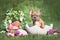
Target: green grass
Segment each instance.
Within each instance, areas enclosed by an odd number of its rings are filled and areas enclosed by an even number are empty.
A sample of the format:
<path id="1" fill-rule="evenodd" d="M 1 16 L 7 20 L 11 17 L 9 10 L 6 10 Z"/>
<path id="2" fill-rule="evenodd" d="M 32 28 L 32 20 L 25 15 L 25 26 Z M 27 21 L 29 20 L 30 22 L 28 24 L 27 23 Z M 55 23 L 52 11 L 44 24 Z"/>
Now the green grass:
<path id="1" fill-rule="evenodd" d="M 2 30 L 6 27 L 3 26 L 3 20 L 5 19 L 6 15 L 5 14 L 7 10 L 13 8 L 15 10 L 20 10 L 24 11 L 26 17 L 26 21 L 27 19 L 28 23 L 31 23 L 31 19 L 28 17 L 30 17 L 29 13 L 29 9 L 32 7 L 34 10 L 41 9 L 41 13 L 40 17 L 44 20 L 45 24 L 46 24 L 50 25 L 48 24 L 53 23 L 54 27 L 55 30 L 59 28 L 60 28 L 60 0 L 0 0 L 0 30 Z M 60 40 L 60 34 L 56 35 L 49 35 L 51 36 L 47 35 L 43 35 L 45 36 L 39 35 L 33 35 L 29 34 L 28 36 L 24 37 L 18 37 L 20 36 L 12 37 L 8 37 L 6 34 L 2 33 L 4 34 L 0 34 L 0 40 Z"/>
<path id="2" fill-rule="evenodd" d="M 33 35 L 29 34 L 28 36 L 21 36 L 9 37 L 5 35 L 7 34 L 2 33 L 4 34 L 0 34 L 0 40 L 60 40 L 60 34 L 56 35 Z"/>

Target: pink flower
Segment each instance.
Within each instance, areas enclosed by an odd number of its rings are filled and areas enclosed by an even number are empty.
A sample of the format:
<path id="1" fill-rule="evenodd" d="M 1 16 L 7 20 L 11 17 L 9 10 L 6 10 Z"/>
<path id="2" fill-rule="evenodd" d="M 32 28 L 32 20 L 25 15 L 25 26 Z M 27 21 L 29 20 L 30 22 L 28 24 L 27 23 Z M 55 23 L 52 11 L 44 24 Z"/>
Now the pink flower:
<path id="1" fill-rule="evenodd" d="M 12 25 L 17 27 L 21 24 L 17 21 L 16 21 L 12 23 Z"/>
<path id="2" fill-rule="evenodd" d="M 21 36 L 25 36 L 29 34 L 24 30 L 22 29 L 17 29 L 19 30 L 16 30 L 15 34 Z"/>
<path id="3" fill-rule="evenodd" d="M 18 29 L 18 28 L 20 24 L 18 21 L 17 21 L 13 22 L 13 23 L 9 25 L 9 29 Z"/>
<path id="4" fill-rule="evenodd" d="M 7 36 L 11 36 L 14 37 L 14 33 L 7 33 Z"/>

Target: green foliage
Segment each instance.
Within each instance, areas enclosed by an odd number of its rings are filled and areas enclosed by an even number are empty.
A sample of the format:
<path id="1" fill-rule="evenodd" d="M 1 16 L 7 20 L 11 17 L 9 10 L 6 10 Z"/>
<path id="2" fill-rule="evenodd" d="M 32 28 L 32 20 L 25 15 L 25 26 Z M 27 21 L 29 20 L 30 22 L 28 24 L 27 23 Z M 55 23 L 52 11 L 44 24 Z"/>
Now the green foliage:
<path id="1" fill-rule="evenodd" d="M 5 20 L 13 20 L 14 22 L 14 20 L 18 21 L 20 17 L 20 12 L 18 11 L 16 11 L 12 9 L 8 10 L 7 11 Z"/>
<path id="2" fill-rule="evenodd" d="M 12 8 L 8 10 L 7 9 L 6 15 L 6 19 L 5 17 L 4 23 L 5 27 L 7 27 L 12 23 L 16 21 L 18 21 L 22 24 L 19 26 L 22 26 L 20 27 L 24 29 L 25 27 L 26 22 L 27 23 L 31 23 L 31 20 L 29 16 L 28 18 L 29 14 L 30 13 L 25 12 L 27 11 L 27 9 L 25 9 L 26 11 L 22 12 L 24 11 L 19 10 L 15 10 Z"/>
<path id="3" fill-rule="evenodd" d="M 1 22 L 0 25 L 0 31 L 5 30 L 6 30 L 6 29 L 3 22 Z"/>

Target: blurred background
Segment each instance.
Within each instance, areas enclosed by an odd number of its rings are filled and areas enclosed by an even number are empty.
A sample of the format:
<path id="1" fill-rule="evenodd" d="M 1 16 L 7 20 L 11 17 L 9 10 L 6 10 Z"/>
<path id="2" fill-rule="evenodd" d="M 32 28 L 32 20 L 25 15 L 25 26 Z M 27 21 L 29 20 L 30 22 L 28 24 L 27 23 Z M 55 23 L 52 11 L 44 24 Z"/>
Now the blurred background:
<path id="1" fill-rule="evenodd" d="M 3 20 L 5 19 L 6 15 L 5 15 L 7 10 L 13 8 L 13 10 L 20 10 L 24 11 L 24 12 L 27 17 L 27 19 L 26 20 L 30 22 L 31 19 L 27 16 L 29 16 L 29 9 L 32 8 L 35 10 L 41 9 L 41 13 L 40 17 L 44 20 L 45 24 L 48 24 L 53 23 L 55 29 L 56 28 L 60 28 L 60 0 L 0 0 L 0 28 L 4 27 L 3 26 Z"/>

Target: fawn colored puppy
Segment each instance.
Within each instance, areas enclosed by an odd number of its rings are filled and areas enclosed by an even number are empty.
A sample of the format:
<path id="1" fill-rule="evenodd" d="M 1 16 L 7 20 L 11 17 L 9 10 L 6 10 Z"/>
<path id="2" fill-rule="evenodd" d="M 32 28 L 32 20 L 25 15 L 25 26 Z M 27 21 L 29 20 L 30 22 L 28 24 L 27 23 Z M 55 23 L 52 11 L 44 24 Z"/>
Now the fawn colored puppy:
<path id="1" fill-rule="evenodd" d="M 40 26 L 40 28 L 44 28 L 44 21 L 38 16 L 41 14 L 41 10 L 40 9 L 36 11 L 35 11 L 31 9 L 30 8 L 30 13 L 33 23 L 33 25 L 37 25 L 36 24 Z"/>

